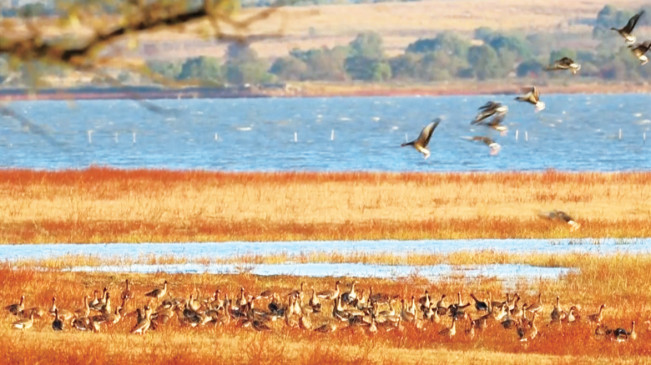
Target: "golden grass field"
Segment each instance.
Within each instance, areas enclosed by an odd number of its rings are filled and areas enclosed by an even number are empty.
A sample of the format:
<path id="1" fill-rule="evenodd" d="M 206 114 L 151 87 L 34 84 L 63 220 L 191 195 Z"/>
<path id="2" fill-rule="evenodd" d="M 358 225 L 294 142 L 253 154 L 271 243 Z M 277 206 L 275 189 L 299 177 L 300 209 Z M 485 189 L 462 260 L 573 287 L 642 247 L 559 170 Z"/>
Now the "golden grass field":
<path id="1" fill-rule="evenodd" d="M 439 238 L 588 237 L 620 237 L 649 237 L 650 200 L 648 183 L 651 173 L 566 173 L 551 171 L 536 173 L 238 173 L 191 171 L 91 169 L 53 172 L 26 170 L 0 170 L 0 226 L 3 243 L 59 242 L 144 242 L 249 240 L 404 239 Z M 519 342 L 515 330 L 504 330 L 497 322 L 471 339 L 465 335 L 466 323 L 459 323 L 457 336 L 450 340 L 437 333 L 451 324 L 447 316 L 440 325 L 426 322 L 423 331 L 406 322 L 403 329 L 371 334 L 365 329 L 342 326 L 333 334 L 286 327 L 281 319 L 268 333 L 242 327 L 236 320 L 226 325 L 208 324 L 197 329 L 181 325 L 177 319 L 142 336 L 128 334 L 137 321 L 132 313 L 114 326 L 103 326 L 99 334 L 70 329 L 58 334 L 51 330 L 51 316 L 36 320 L 33 328 L 23 331 L 11 329 L 16 318 L 3 309 L 0 315 L 0 353 L 4 354 L 2 363 L 185 363 L 476 363 L 646 363 L 651 361 L 651 334 L 644 322 L 651 318 L 650 255 L 534 254 L 511 254 L 490 250 L 442 255 L 328 254 L 245 256 L 227 260 L 209 254 L 198 262 L 237 262 L 248 264 L 294 262 L 349 262 L 420 265 L 449 264 L 453 265 L 507 263 L 578 269 L 558 280 L 519 281 L 515 288 L 525 302 L 535 302 L 540 291 L 546 308 L 536 321 L 540 335 L 526 345 Z M 168 279 L 170 296 L 186 298 L 195 290 L 205 299 L 218 288 L 234 297 L 241 286 L 252 295 L 268 289 L 281 294 L 297 289 L 302 281 L 318 291 L 330 288 L 340 278 L 348 291 L 351 278 L 265 277 L 244 273 L 236 275 L 167 275 L 76 273 L 64 271 L 74 266 L 115 264 L 183 262 L 183 258 L 165 257 L 106 258 L 90 256 L 0 264 L 0 309 L 26 296 L 26 306 L 48 308 L 55 294 L 59 308 L 81 309 L 82 297 L 107 286 L 116 306 L 125 279 L 131 279 L 134 299 L 127 303 L 127 314 L 149 303 L 143 294 Z M 358 289 L 389 293 L 408 300 L 429 290 L 435 301 L 444 292 L 452 302 L 458 290 L 468 302 L 470 292 L 484 298 L 489 290 L 497 300 L 510 291 L 497 279 L 428 281 L 415 275 L 391 280 L 359 279 Z M 638 340 L 621 343 L 593 336 L 596 326 L 584 320 L 605 302 L 604 323 L 609 327 L 630 329 L 631 320 L 637 323 Z M 552 303 L 558 294 L 564 309 L 577 304 L 584 319 L 578 323 L 548 326 Z M 538 218 L 539 210 L 563 209 L 583 225 L 573 232 L 567 224 Z M 314 323 L 329 323 L 332 304 L 324 303 L 323 315 L 310 315 Z M 267 301 L 261 299 L 255 308 L 266 309 Z"/>
<path id="2" fill-rule="evenodd" d="M 293 173 L 180 172 L 151 170 L 118 170 L 103 168 L 91 168 L 86 170 L 50 172 L 21 170 L 0 170 L 0 241 L 4 243 L 105 242 L 237 241 L 395 239 L 518 238 L 612 237 L 650 237 L 651 206 L 650 173 L 567 173 L 551 171 L 536 173 Z M 569 225 L 539 218 L 537 213 L 553 209 L 564 210 L 583 226 L 579 230 L 571 231 Z"/>
<path id="3" fill-rule="evenodd" d="M 515 290 L 527 304 L 535 302 L 540 291 L 545 308 L 536 321 L 540 334 L 527 344 L 520 343 L 514 329 L 505 330 L 496 322 L 471 338 L 465 334 L 466 323 L 459 323 L 457 335 L 452 340 L 437 333 L 450 325 L 450 319 L 445 317 L 440 325 L 426 321 L 422 330 L 406 321 L 403 328 L 371 334 L 363 327 L 352 328 L 342 322 L 335 333 L 319 333 L 304 329 L 287 327 L 282 319 L 274 323 L 271 331 L 259 332 L 251 328 L 244 328 L 236 321 L 221 325 L 211 323 L 195 328 L 183 326 L 174 317 L 165 325 L 142 336 L 129 334 L 136 321 L 132 314 L 113 326 L 102 325 L 100 333 L 80 332 L 70 328 L 58 334 L 51 330 L 51 316 L 36 320 L 34 327 L 24 331 L 10 329 L 16 318 L 3 309 L 0 315 L 0 352 L 4 354 L 3 363 L 219 363 L 429 363 L 433 362 L 530 363 L 646 363 L 651 361 L 651 334 L 644 322 L 651 317 L 651 293 L 647 274 L 651 267 L 650 256 L 621 255 L 613 257 L 584 256 L 581 260 L 572 259 L 580 271 L 556 281 L 519 282 Z M 73 310 L 81 307 L 81 297 L 106 286 L 114 299 L 119 296 L 125 279 L 131 279 L 134 299 L 126 303 L 126 314 L 148 303 L 144 293 L 168 280 L 170 284 L 169 297 L 187 298 L 195 289 L 201 298 L 208 298 L 217 288 L 234 298 L 243 286 L 247 293 L 256 294 L 268 289 L 283 294 L 298 288 L 301 281 L 317 291 L 332 288 L 336 278 L 262 277 L 247 274 L 235 275 L 180 275 L 94 274 L 36 270 L 26 267 L 11 268 L 6 265 L 0 267 L 0 303 L 4 306 L 16 302 L 21 295 L 26 295 L 26 307 L 40 306 L 48 310 L 52 296 L 56 295 L 58 307 Z M 455 301 L 457 291 L 461 292 L 465 303 L 473 292 L 483 298 L 489 290 L 495 300 L 503 298 L 506 291 L 500 282 L 489 278 L 470 282 L 463 280 L 430 282 L 414 276 L 395 280 L 359 280 L 358 288 L 367 291 L 372 285 L 374 290 L 403 298 L 419 297 L 428 289 L 435 302 L 443 292 L 448 295 L 449 303 Z M 638 339 L 621 343 L 593 336 L 596 325 L 585 320 L 603 303 L 607 304 L 603 321 L 610 328 L 620 327 L 630 330 L 630 322 L 636 320 Z M 548 325 L 554 299 L 558 295 L 564 310 L 578 304 L 582 318 L 578 322 Z M 331 322 L 331 305 L 325 304 L 323 313 L 308 315 L 315 324 Z M 267 300 L 260 300 L 256 308 L 266 309 Z M 473 307 L 468 313 L 474 318 L 478 317 Z M 352 279 L 342 278 L 349 285 Z"/>

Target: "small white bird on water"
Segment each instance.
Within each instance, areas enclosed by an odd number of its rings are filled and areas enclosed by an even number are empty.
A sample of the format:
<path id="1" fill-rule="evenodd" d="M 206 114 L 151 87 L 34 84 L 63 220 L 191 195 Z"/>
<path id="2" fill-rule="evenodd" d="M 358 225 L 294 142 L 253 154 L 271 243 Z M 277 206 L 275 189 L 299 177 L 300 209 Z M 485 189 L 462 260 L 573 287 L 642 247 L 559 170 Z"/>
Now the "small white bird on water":
<path id="1" fill-rule="evenodd" d="M 401 147 L 412 146 L 418 151 L 424 155 L 424 159 L 426 159 L 430 156 L 430 152 L 427 148 L 432 135 L 434 131 L 439 124 L 441 120 L 440 118 L 437 118 L 429 124 L 423 128 L 419 136 L 415 140 L 401 144 Z"/>

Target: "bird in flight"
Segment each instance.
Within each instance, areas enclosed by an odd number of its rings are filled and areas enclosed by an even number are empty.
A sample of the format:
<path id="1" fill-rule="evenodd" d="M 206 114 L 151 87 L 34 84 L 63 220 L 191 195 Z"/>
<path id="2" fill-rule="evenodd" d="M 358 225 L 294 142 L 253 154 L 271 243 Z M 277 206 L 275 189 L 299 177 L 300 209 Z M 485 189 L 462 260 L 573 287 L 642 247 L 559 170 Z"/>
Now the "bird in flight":
<path id="1" fill-rule="evenodd" d="M 631 17 L 627 23 L 624 27 L 619 29 L 612 27 L 611 29 L 618 32 L 624 39 L 627 44 L 631 44 L 635 43 L 636 39 L 632 32 L 636 25 L 640 17 L 644 14 L 644 10 L 643 10 Z"/>
<path id="2" fill-rule="evenodd" d="M 415 140 L 401 144 L 401 147 L 412 146 L 418 151 L 424 155 L 424 159 L 426 159 L 430 156 L 430 152 L 427 148 L 432 135 L 434 131 L 439 124 L 441 120 L 440 118 L 436 118 L 436 119 L 422 129 L 419 136 Z"/>
<path id="3" fill-rule="evenodd" d="M 483 143 L 490 148 L 490 155 L 496 155 L 500 152 L 501 148 L 501 145 L 500 145 L 491 138 L 490 137 L 482 136 L 474 136 L 470 137 L 462 137 L 462 138 L 470 141 L 479 142 Z"/>
<path id="4" fill-rule="evenodd" d="M 548 212 L 540 212 L 539 215 L 540 217 L 552 220 L 565 222 L 571 226 L 570 231 L 574 231 L 580 228 L 581 225 L 574 220 L 573 218 L 563 211 L 557 210 L 553 210 Z"/>
<path id="5" fill-rule="evenodd" d="M 533 87 L 524 89 L 528 92 L 524 95 L 516 97 L 515 100 L 526 102 L 533 104 L 536 112 L 541 111 L 545 109 L 545 103 L 541 101 L 540 102 L 538 89 L 534 85 Z"/>
<path id="6" fill-rule="evenodd" d="M 630 48 L 632 53 L 637 57 L 640 62 L 641 66 L 645 64 L 649 61 L 647 56 L 645 54 L 651 47 L 651 41 L 648 41 L 635 45 L 629 45 L 629 49 Z"/>
<path id="7" fill-rule="evenodd" d="M 501 124 L 505 117 L 508 110 L 507 106 L 497 102 L 490 101 L 478 108 L 479 112 L 475 118 L 471 123 L 473 125 L 482 124 L 494 129 L 504 134 L 507 130 L 507 127 Z M 491 116 L 494 116 L 491 120 L 486 122 L 485 120 Z"/>
<path id="8" fill-rule="evenodd" d="M 551 65 L 543 69 L 547 71 L 564 70 L 569 70 L 573 73 L 571 74 L 575 74 L 581 69 L 581 65 L 577 63 L 569 57 L 564 57 L 558 60 L 557 60 Z"/>

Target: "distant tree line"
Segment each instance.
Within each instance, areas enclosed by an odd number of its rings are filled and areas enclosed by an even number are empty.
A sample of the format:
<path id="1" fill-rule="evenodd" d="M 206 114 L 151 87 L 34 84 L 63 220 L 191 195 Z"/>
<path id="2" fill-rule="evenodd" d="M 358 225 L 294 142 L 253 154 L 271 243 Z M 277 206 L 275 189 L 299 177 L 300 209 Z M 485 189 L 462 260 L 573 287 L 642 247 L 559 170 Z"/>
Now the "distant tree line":
<path id="1" fill-rule="evenodd" d="M 178 61 L 148 61 L 148 66 L 153 80 L 164 78 L 168 80 L 191 81 L 195 84 L 220 86 L 298 81 L 324 81 L 421 82 L 444 81 L 457 79 L 484 80 L 512 78 L 540 79 L 566 77 L 562 72 L 550 73 L 543 70 L 546 65 L 564 56 L 570 57 L 582 65 L 581 71 L 574 77 L 610 80 L 634 80 L 651 76 L 650 65 L 641 66 L 619 36 L 609 28 L 623 26 L 636 11 L 630 10 L 619 10 L 607 4 L 598 13 L 595 19 L 591 20 L 593 41 L 588 43 L 597 44 L 588 48 L 569 48 L 566 34 L 555 32 L 532 34 L 498 31 L 485 27 L 477 28 L 471 38 L 451 32 L 442 32 L 430 38 L 421 38 L 408 45 L 401 54 L 389 57 L 385 54 L 382 37 L 376 32 L 360 33 L 348 45 L 307 49 L 294 49 L 286 56 L 272 60 L 262 59 L 249 45 L 234 43 L 228 48 L 224 59 L 204 56 Z M 8 71 L 5 61 L 0 60 L 0 80 L 6 79 Z M 131 74 L 126 72 L 118 77 L 120 82 L 130 83 Z M 650 8 L 646 16 L 642 17 L 638 27 L 649 24 Z M 647 40 L 640 34 L 639 41 Z M 30 80 L 22 80 L 26 85 Z M 56 74 L 57 70 L 48 70 Z"/>

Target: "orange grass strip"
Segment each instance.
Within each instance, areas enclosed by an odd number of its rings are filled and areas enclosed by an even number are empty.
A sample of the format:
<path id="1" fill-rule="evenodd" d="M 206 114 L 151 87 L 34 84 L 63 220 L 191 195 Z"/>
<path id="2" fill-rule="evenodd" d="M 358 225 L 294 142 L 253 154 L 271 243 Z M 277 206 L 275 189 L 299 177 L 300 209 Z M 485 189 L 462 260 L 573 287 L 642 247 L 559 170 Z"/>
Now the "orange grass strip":
<path id="1" fill-rule="evenodd" d="M 651 205 L 650 173 L 567 173 L 552 171 L 533 173 L 380 173 L 361 172 L 341 173 L 292 172 L 272 173 L 242 173 L 195 171 L 123 170 L 93 167 L 88 169 L 60 171 L 0 170 L 0 243 L 57 242 L 141 242 L 323 240 L 393 239 L 521 238 L 606 237 L 651 237 Z M 583 225 L 580 230 L 571 232 L 568 225 L 539 219 L 536 213 L 552 209 L 565 210 Z"/>

